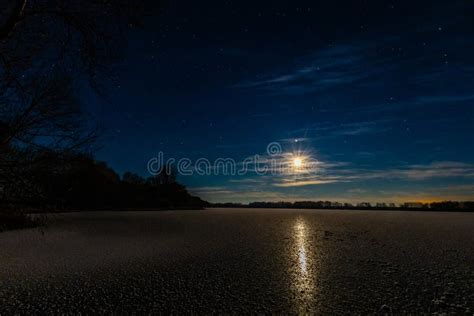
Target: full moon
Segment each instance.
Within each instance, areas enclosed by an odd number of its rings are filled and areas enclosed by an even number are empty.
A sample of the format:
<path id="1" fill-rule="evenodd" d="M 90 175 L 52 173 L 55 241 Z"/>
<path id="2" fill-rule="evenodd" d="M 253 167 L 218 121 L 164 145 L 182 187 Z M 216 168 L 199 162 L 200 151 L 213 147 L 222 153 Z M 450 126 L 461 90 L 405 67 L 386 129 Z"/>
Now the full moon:
<path id="1" fill-rule="evenodd" d="M 293 159 L 293 164 L 295 168 L 300 168 L 303 164 L 303 162 L 301 158 L 298 157 Z"/>

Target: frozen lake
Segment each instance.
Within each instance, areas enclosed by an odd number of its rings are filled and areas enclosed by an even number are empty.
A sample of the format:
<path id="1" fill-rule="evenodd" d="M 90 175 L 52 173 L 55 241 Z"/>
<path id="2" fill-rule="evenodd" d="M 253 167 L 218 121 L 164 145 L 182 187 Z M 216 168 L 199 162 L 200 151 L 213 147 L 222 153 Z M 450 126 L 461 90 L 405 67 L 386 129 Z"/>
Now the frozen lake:
<path id="1" fill-rule="evenodd" d="M 0 233 L 0 313 L 81 312 L 97 313 L 124 312 L 182 312 L 191 310 L 197 312 L 313 312 L 317 313 L 372 312 L 474 312 L 474 213 L 437 213 L 425 212 L 253 209 L 211 209 L 200 211 L 133 212 L 88 212 L 51 215 L 50 223 L 42 232 L 36 229 Z"/>

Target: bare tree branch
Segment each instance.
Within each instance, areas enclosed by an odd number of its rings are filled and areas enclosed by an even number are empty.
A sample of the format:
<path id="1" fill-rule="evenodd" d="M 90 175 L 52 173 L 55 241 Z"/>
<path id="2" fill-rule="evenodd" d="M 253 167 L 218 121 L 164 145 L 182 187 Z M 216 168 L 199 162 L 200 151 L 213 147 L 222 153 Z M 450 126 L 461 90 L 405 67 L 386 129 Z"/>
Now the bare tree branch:
<path id="1" fill-rule="evenodd" d="M 27 4 L 27 0 L 19 0 L 15 2 L 15 3 L 11 13 L 4 24 L 0 27 L 0 41 L 1 41 L 8 37 L 14 29 L 15 27 L 22 19 L 25 8 Z"/>

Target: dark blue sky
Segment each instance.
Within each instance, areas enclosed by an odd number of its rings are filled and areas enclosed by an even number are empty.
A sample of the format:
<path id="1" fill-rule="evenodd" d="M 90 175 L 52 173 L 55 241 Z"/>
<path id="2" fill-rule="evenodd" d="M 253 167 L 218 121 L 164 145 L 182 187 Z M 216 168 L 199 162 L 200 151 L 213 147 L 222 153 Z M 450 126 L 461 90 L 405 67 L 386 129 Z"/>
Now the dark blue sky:
<path id="1" fill-rule="evenodd" d="M 306 172 L 260 175 L 250 171 L 246 175 L 180 176 L 179 180 L 184 183 L 195 193 L 211 201 L 231 201 L 325 199 L 345 201 L 427 201 L 443 199 L 474 199 L 474 152 L 472 137 L 474 130 L 474 19 L 474 3 L 467 1 L 380 1 L 208 1 L 204 2 L 174 1 L 166 5 L 160 17 L 150 17 L 144 28 L 130 34 L 126 53 L 107 102 L 100 105 L 100 120 L 106 131 L 98 158 L 106 161 L 119 172 L 129 170 L 145 175 L 147 161 L 162 151 L 166 158 L 215 159 L 229 157 L 238 162 L 255 154 L 266 155 L 267 144 L 274 142 L 281 144 L 283 152 L 277 159 L 288 160 L 300 155 L 306 161 L 317 161 L 317 166 Z"/>

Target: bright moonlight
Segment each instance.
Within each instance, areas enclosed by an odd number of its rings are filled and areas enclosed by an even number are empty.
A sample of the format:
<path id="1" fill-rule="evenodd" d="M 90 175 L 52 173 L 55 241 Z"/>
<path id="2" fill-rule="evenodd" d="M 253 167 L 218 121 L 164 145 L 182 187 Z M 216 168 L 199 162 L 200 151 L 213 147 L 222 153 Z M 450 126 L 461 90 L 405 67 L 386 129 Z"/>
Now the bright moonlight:
<path id="1" fill-rule="evenodd" d="M 303 162 L 302 158 L 296 157 L 295 159 L 294 157 L 293 164 L 295 168 L 299 168 L 302 167 L 303 163 Z"/>

